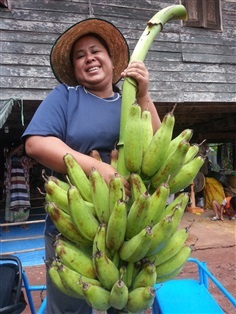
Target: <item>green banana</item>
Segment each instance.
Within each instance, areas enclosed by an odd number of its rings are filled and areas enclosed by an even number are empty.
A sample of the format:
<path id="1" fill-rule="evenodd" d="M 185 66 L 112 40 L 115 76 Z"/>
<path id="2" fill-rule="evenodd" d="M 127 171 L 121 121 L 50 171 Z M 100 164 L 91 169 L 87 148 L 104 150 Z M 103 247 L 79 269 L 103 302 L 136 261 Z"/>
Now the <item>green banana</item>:
<path id="1" fill-rule="evenodd" d="M 60 238 L 56 240 L 55 245 L 55 250 L 57 258 L 61 260 L 64 265 L 76 271 L 82 275 L 91 278 L 96 278 L 96 273 L 93 267 L 92 259 L 90 255 L 84 250 L 76 245 L 72 243 L 69 243 L 64 240 Z"/>
<path id="2" fill-rule="evenodd" d="M 108 291 L 102 287 L 97 286 L 86 283 L 85 282 L 82 286 L 82 290 L 86 301 L 92 308 L 98 311 L 106 311 L 111 307 L 110 302 L 110 291 Z"/>
<path id="3" fill-rule="evenodd" d="M 146 256 L 148 256 L 157 253 L 169 240 L 171 236 L 171 232 L 173 228 L 173 217 L 175 213 L 171 215 L 168 215 L 161 220 L 160 222 L 153 226 L 152 231 L 153 235 L 151 241 L 151 243 L 147 252 L 146 251 Z"/>
<path id="4" fill-rule="evenodd" d="M 113 253 L 112 251 L 111 257 L 112 261 L 118 269 L 119 266 L 120 264 L 120 259 L 118 251 L 114 251 Z M 108 253 L 107 256 L 109 255 Z"/>
<path id="5" fill-rule="evenodd" d="M 89 178 L 91 189 L 92 199 L 95 209 L 96 215 L 100 223 L 107 223 L 110 215 L 109 206 L 109 189 L 105 181 L 99 172 L 99 171 L 94 168 L 93 168 L 89 176 Z"/>
<path id="6" fill-rule="evenodd" d="M 186 208 L 185 204 L 183 203 L 175 207 L 174 212 L 175 210 L 175 213 L 173 219 L 173 227 L 171 231 L 171 236 L 177 231 L 179 224 Z"/>
<path id="7" fill-rule="evenodd" d="M 46 193 L 45 196 L 45 202 L 52 202 L 56 204 L 57 204 L 58 207 L 66 213 L 69 214 L 69 209 L 68 202 L 67 198 L 64 197 L 64 195 L 60 194 L 58 198 L 57 193 L 51 193 L 53 194 Z"/>
<path id="8" fill-rule="evenodd" d="M 110 155 L 110 163 L 113 168 L 117 170 L 118 156 L 119 152 L 117 148 L 115 147 L 114 147 L 111 152 Z"/>
<path id="9" fill-rule="evenodd" d="M 60 271 L 59 273 L 63 283 L 64 285 L 64 281 L 72 288 L 75 288 L 75 293 L 77 290 L 77 286 L 81 284 L 79 283 L 87 283 L 92 285 L 101 286 L 101 284 L 99 280 L 92 278 L 90 278 L 81 274 L 76 271 L 75 271 L 68 267 L 63 264 L 63 265 L 60 266 Z M 79 291 L 81 291 L 80 288 Z"/>
<path id="10" fill-rule="evenodd" d="M 154 263 L 149 262 L 144 265 L 142 269 L 137 275 L 133 282 L 132 289 L 135 289 L 141 287 L 151 286 L 153 287 L 156 282 L 156 267 L 154 264 Z"/>
<path id="11" fill-rule="evenodd" d="M 130 173 L 137 172 L 140 170 L 142 162 L 142 143 L 141 138 L 142 134 L 141 121 L 141 107 L 137 104 L 133 104 L 130 109 L 129 118 L 129 122 L 126 126 L 125 132 L 124 135 L 124 155 L 125 165 L 127 169 Z"/>
<path id="12" fill-rule="evenodd" d="M 128 303 L 127 301 L 126 307 L 129 312 L 134 313 L 144 311 L 151 307 L 154 301 L 155 295 L 155 291 L 153 287 L 152 286 L 149 286 L 145 287 L 140 287 L 133 290 L 129 292 Z"/>
<path id="13" fill-rule="evenodd" d="M 149 194 L 145 192 L 146 193 L 139 194 L 137 198 L 133 203 L 130 209 L 128 214 L 127 221 L 125 237 L 126 239 L 130 239 L 134 236 L 138 234 L 143 228 L 148 227 L 143 225 L 143 223 L 146 219 L 149 205 L 150 196 Z"/>
<path id="14" fill-rule="evenodd" d="M 189 162 L 187 164 L 183 165 L 176 176 L 170 179 L 169 183 L 170 191 L 171 194 L 174 194 L 180 191 L 190 185 L 193 181 L 200 169 L 204 163 L 205 159 L 205 157 L 199 155 Z"/>
<path id="15" fill-rule="evenodd" d="M 68 197 L 68 201 L 70 213 L 71 218 L 73 223 L 77 230 L 82 236 L 91 241 L 93 241 L 94 238 L 98 228 L 99 224 L 98 220 L 92 214 L 90 209 L 82 197 L 79 191 L 75 186 L 71 185 L 67 193 Z"/>
<path id="16" fill-rule="evenodd" d="M 106 245 L 110 250 L 117 251 L 121 246 L 124 242 L 127 222 L 127 208 L 126 203 L 122 200 L 118 200 L 115 204 L 114 208 L 112 212 L 108 221 L 107 227 L 106 238 Z"/>
<path id="17" fill-rule="evenodd" d="M 176 203 L 174 199 L 173 204 L 170 204 L 167 207 L 165 211 L 165 215 L 170 215 L 173 217 L 172 222 L 172 228 L 169 234 L 171 236 L 175 233 L 178 228 L 180 221 L 183 215 L 187 205 L 189 198 L 188 194 L 187 193 L 183 193 L 182 198 L 182 200 L 180 196 L 179 198 L 180 202 L 178 203 Z M 177 204 L 175 206 L 172 205 Z"/>
<path id="18" fill-rule="evenodd" d="M 84 299 L 84 298 L 81 287 L 82 287 L 82 284 L 74 280 L 74 277 L 70 278 L 70 282 L 69 279 L 68 274 L 65 275 L 64 272 L 65 267 L 62 263 L 62 265 L 58 267 L 57 274 L 64 288 L 64 290 L 63 292 L 67 295 L 71 296 L 75 298 Z M 78 281 L 78 278 L 77 279 Z"/>
<path id="19" fill-rule="evenodd" d="M 133 262 L 134 263 L 144 258 L 149 249 L 152 239 L 152 235 L 153 235 L 152 231 L 152 227 L 147 227 L 139 232 L 139 233 L 130 239 L 124 242 L 119 251 L 120 256 L 122 260 L 129 262 Z"/>
<path id="20" fill-rule="evenodd" d="M 73 293 L 78 297 L 76 298 L 80 298 L 84 299 L 84 295 L 82 289 L 84 283 L 87 283 L 92 285 L 101 286 L 100 282 L 98 280 L 90 278 L 87 277 L 82 275 L 68 267 L 62 264 L 58 269 L 58 272 L 64 287 L 67 290 L 71 293 Z"/>
<path id="21" fill-rule="evenodd" d="M 156 266 L 157 266 L 166 261 L 177 253 L 183 246 L 188 237 L 188 230 L 187 228 L 183 228 L 178 230 L 172 235 L 172 236 L 167 243 L 157 254 L 153 256 L 154 260 L 153 261 L 155 265 Z"/>
<path id="22" fill-rule="evenodd" d="M 54 180 L 50 179 L 48 178 L 50 177 L 43 176 L 44 180 L 45 180 L 44 187 L 46 194 L 45 198 L 46 202 L 53 202 L 57 204 L 62 210 L 69 214 L 68 202 L 67 195 L 67 191 L 59 186 Z"/>
<path id="23" fill-rule="evenodd" d="M 160 220 L 161 219 L 169 215 L 172 215 L 174 211 L 176 208 L 176 206 L 180 205 L 184 207 L 184 206 L 186 207 L 189 200 L 189 196 L 188 193 L 182 192 L 168 205 L 166 207 L 163 211 L 160 216 Z"/>
<path id="24" fill-rule="evenodd" d="M 69 179 L 72 184 L 77 187 L 81 194 L 84 200 L 89 201 L 87 202 L 92 202 L 91 189 L 89 180 L 87 176 L 73 155 L 67 153 L 63 158 L 67 171 Z"/>
<path id="25" fill-rule="evenodd" d="M 196 143 L 191 145 L 186 155 L 185 161 L 184 163 L 186 164 L 196 157 L 199 154 L 200 150 L 200 146 L 206 141 L 204 140 L 199 144 Z"/>
<path id="26" fill-rule="evenodd" d="M 106 245 L 106 239 L 107 225 L 103 223 L 101 223 L 98 227 L 92 246 L 92 257 L 97 254 L 97 251 L 105 252 L 105 256 L 106 256 L 113 260 L 113 258 L 117 258 L 118 258 L 117 256 L 115 257 L 114 254 L 112 255 L 113 252 L 111 250 L 110 251 Z M 94 258 L 92 258 L 93 265 L 95 268 L 94 262 Z M 114 261 L 114 265 L 115 263 L 118 261 Z"/>
<path id="27" fill-rule="evenodd" d="M 43 178 L 44 178 L 48 181 L 54 181 L 58 186 L 66 191 L 67 191 L 70 185 L 69 184 L 69 183 L 62 180 L 53 175 L 47 176 L 45 170 L 42 170 L 42 174 Z"/>
<path id="28" fill-rule="evenodd" d="M 85 238 L 79 233 L 78 232 L 73 223 L 70 216 L 58 207 L 55 203 L 51 202 L 46 202 L 45 205 L 45 210 L 49 215 L 59 232 L 66 238 L 75 243 L 79 245 L 86 246 L 91 246 L 91 241 Z"/>
<path id="29" fill-rule="evenodd" d="M 106 246 L 106 239 L 107 225 L 103 223 L 101 223 L 98 227 L 94 239 L 92 247 L 92 255 L 96 254 L 97 250 L 101 251 L 106 253 L 107 256 L 108 252 L 108 248 Z"/>
<path id="30" fill-rule="evenodd" d="M 178 146 L 176 150 L 169 156 L 166 159 L 162 164 L 157 172 L 152 176 L 150 180 L 153 187 L 156 188 L 162 183 L 166 182 L 167 181 L 169 177 L 174 177 L 179 171 L 183 165 L 184 163 L 185 157 L 190 145 L 187 141 L 181 141 Z"/>
<path id="31" fill-rule="evenodd" d="M 116 309 L 120 310 L 124 309 L 128 301 L 128 297 L 129 293 L 128 288 L 124 282 L 124 281 L 120 279 L 116 282 L 115 282 L 111 290 L 110 295 L 109 301 L 111 306 Z"/>
<path id="32" fill-rule="evenodd" d="M 94 267 L 96 272 L 97 277 L 101 283 L 104 288 L 110 291 L 115 282 L 119 279 L 119 271 L 115 264 L 107 257 L 105 253 L 99 250 L 97 250 L 95 254 L 93 256 Z"/>
<path id="33" fill-rule="evenodd" d="M 58 244 L 56 243 L 61 243 L 66 246 L 70 248 L 71 249 L 73 249 L 77 247 L 88 255 L 91 256 L 92 256 L 92 246 L 90 245 L 88 246 L 80 245 L 77 243 L 75 243 L 66 238 L 61 234 L 57 234 L 55 238 L 54 245 Z"/>
<path id="34" fill-rule="evenodd" d="M 175 123 L 175 118 L 173 112 L 174 108 L 173 110 L 165 115 L 163 119 L 159 128 L 153 136 L 152 140 L 149 145 L 147 149 L 145 154 L 144 154 L 141 168 L 142 174 L 151 177 L 156 173 L 163 163 L 165 159 L 165 154 L 170 144 L 172 136 Z"/>
<path id="35" fill-rule="evenodd" d="M 177 148 L 180 142 L 184 140 L 189 142 L 191 139 L 193 134 L 193 130 L 191 129 L 184 129 L 179 135 L 172 139 L 165 155 L 165 159 L 166 158 L 172 154 Z"/>
<path id="36" fill-rule="evenodd" d="M 126 285 L 127 287 L 127 267 L 126 265 L 122 265 L 119 269 L 119 279 L 121 279 Z"/>
<path id="37" fill-rule="evenodd" d="M 45 200 L 47 202 L 53 202 L 55 203 L 68 214 L 70 214 L 67 193 L 70 186 L 70 184 L 66 182 L 62 181 L 54 176 L 50 176 L 45 179 L 46 180 L 45 185 L 45 191 L 46 189 Z M 86 201 L 84 201 L 89 208 L 91 212 L 94 216 L 96 215 L 95 210 L 93 203 Z M 59 186 L 55 186 L 55 185 L 55 184 Z"/>
<path id="38" fill-rule="evenodd" d="M 195 143 L 196 144 L 192 144 L 189 148 L 187 152 L 185 157 L 184 164 L 186 164 L 192 160 L 192 159 L 196 157 L 196 156 L 199 152 L 200 147 L 199 145 Z"/>
<path id="39" fill-rule="evenodd" d="M 138 173 L 131 173 L 129 179 L 129 180 L 131 187 L 131 191 L 132 201 L 135 201 L 138 197 L 141 194 L 147 191 L 147 188 L 141 177 Z"/>
<path id="40" fill-rule="evenodd" d="M 167 183 L 162 183 L 151 195 L 149 201 L 149 206 L 147 212 L 147 216 L 144 222 L 144 225 L 148 226 L 152 223 L 154 225 L 158 223 L 162 214 L 166 207 L 167 202 L 169 195 L 169 187 Z"/>
<path id="41" fill-rule="evenodd" d="M 111 178 L 109 182 L 109 187 L 108 185 L 109 191 L 109 208 L 110 216 L 112 212 L 115 205 L 117 201 L 122 199 L 124 202 L 126 197 L 125 194 L 125 190 L 122 178 L 118 173 L 115 173 Z"/>
<path id="42" fill-rule="evenodd" d="M 181 270 L 182 270 L 184 265 L 180 266 L 180 267 L 176 269 L 172 272 L 166 275 L 160 276 L 159 275 L 156 279 L 156 283 L 162 283 L 173 279 L 180 274 Z"/>
<path id="43" fill-rule="evenodd" d="M 143 110 L 141 116 L 141 133 L 142 151 L 142 156 L 144 156 L 149 145 L 151 141 L 153 136 L 152 117 L 150 112 L 147 108 L 147 110 Z"/>
<path id="44" fill-rule="evenodd" d="M 165 276 L 171 273 L 182 266 L 186 263 L 191 253 L 191 248 L 188 246 L 183 246 L 176 254 L 166 261 L 156 267 L 156 273 L 157 277 L 161 276 Z"/>
<path id="45" fill-rule="evenodd" d="M 126 273 L 125 282 L 128 288 L 130 288 L 132 284 L 134 276 L 135 268 L 135 263 L 129 262 L 128 261 L 126 268 Z"/>
<path id="46" fill-rule="evenodd" d="M 53 261 L 52 262 L 49 266 L 48 271 L 48 273 L 54 285 L 58 290 L 67 295 L 71 297 L 77 297 L 77 294 L 76 294 L 72 291 L 65 288 L 60 277 L 58 268 L 60 267 L 57 262 Z"/>
<path id="47" fill-rule="evenodd" d="M 97 218 L 96 215 L 94 204 L 91 202 L 84 201 L 88 209 L 89 211 L 90 209 L 91 214 L 95 217 Z"/>

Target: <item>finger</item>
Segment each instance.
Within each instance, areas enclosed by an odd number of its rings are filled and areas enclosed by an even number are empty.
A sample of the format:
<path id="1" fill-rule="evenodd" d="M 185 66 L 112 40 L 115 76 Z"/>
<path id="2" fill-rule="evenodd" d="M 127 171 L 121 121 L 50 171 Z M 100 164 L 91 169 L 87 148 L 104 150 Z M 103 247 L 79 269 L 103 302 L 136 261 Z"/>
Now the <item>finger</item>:
<path id="1" fill-rule="evenodd" d="M 137 60 L 135 60 L 131 62 L 130 65 L 130 66 L 134 65 L 139 67 L 143 67 L 142 68 L 146 66 L 144 65 L 143 61 Z"/>
<path id="2" fill-rule="evenodd" d="M 123 183 L 125 188 L 130 190 L 131 188 L 130 184 L 124 177 L 123 179 Z"/>
<path id="3" fill-rule="evenodd" d="M 134 69 L 133 71 L 131 70 L 127 71 L 126 76 L 132 77 L 136 79 L 139 78 L 139 79 L 144 78 L 144 73 L 143 73 L 139 70 L 138 69 Z"/>
<path id="4" fill-rule="evenodd" d="M 123 177 L 123 182 L 125 190 L 125 193 L 129 198 L 131 194 L 131 186 L 129 182 L 124 178 Z"/>
<path id="5" fill-rule="evenodd" d="M 125 188 L 126 201 L 128 201 L 131 195 L 131 191 Z"/>

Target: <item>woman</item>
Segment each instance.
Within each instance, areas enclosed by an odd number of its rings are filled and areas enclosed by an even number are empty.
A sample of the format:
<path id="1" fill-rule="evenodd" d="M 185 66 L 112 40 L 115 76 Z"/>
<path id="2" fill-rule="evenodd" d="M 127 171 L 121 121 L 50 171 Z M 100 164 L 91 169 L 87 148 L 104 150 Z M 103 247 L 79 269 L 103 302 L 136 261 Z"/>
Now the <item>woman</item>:
<path id="1" fill-rule="evenodd" d="M 55 76 L 61 84 L 50 93 L 39 107 L 23 136 L 27 154 L 42 164 L 58 173 L 66 173 L 63 157 L 66 153 L 72 153 L 88 176 L 93 166 L 99 171 L 108 185 L 111 176 L 117 171 L 110 164 L 110 153 L 119 137 L 121 98 L 115 85 L 122 77 L 130 76 L 138 82 L 137 102 L 144 109 L 148 107 L 152 114 L 153 131 L 157 130 L 160 124 L 160 120 L 148 91 L 149 76 L 145 65 L 141 62 L 134 62 L 128 65 L 129 53 L 127 44 L 123 36 L 117 28 L 109 22 L 98 19 L 88 19 L 74 25 L 58 38 L 51 51 L 51 65 Z M 47 314 L 64 313 L 91 313 L 92 309 L 82 300 L 69 298 L 55 289 L 47 275 Z M 45 231 L 46 260 L 53 258 L 54 254 L 53 241 L 57 231 L 49 217 L 47 217 Z M 97 149 L 103 161 L 99 161 L 89 156 L 89 151 Z M 127 195 L 130 195 L 130 187 L 128 182 L 123 178 Z M 112 313 L 113 308 L 107 312 Z"/>
<path id="2" fill-rule="evenodd" d="M 236 212 L 236 196 L 230 197 L 232 196 L 227 196 L 229 197 L 225 197 L 221 203 L 221 205 L 218 201 L 214 200 L 213 200 L 212 204 L 212 208 L 214 212 L 215 216 L 212 219 L 212 221 L 216 221 L 219 220 L 223 221 L 224 219 L 224 214 L 229 216 L 230 221 L 231 220 L 235 220 Z"/>
<path id="3" fill-rule="evenodd" d="M 4 149 L 5 156 L 6 160 L 5 165 L 5 188 L 6 198 L 5 217 L 5 221 L 13 223 L 16 222 L 22 222 L 27 221 L 30 213 L 30 187 L 29 183 L 30 169 L 33 165 L 33 161 L 24 154 L 24 148 L 22 144 L 15 147 L 8 151 L 8 149 Z M 8 232 L 8 226 L 4 229 Z"/>

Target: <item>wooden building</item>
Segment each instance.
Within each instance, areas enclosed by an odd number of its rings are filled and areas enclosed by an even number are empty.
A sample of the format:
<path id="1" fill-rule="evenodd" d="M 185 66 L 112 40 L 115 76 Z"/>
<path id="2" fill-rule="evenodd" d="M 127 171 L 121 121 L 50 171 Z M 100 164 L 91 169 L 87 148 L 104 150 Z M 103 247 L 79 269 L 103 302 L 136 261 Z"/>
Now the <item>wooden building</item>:
<path id="1" fill-rule="evenodd" d="M 150 72 L 150 92 L 161 117 L 172 109 L 174 104 L 178 103 L 175 111 L 176 121 L 175 134 L 186 128 L 191 128 L 195 131 L 193 140 L 198 141 L 205 139 L 210 143 L 232 143 L 235 157 L 236 129 L 236 46 L 236 0 L 168 0 L 164 1 L 150 0 L 137 0 L 133 1 L 111 0 L 0 0 L 0 15 L 1 19 L 0 30 L 1 56 L 0 60 L 1 76 L 0 94 L 1 98 L 0 107 L 0 147 L 1 161 L 3 157 L 3 148 L 17 142 L 39 104 L 58 83 L 55 79 L 50 68 L 49 56 L 52 45 L 56 38 L 71 25 L 83 19 L 90 17 L 103 18 L 115 24 L 121 31 L 127 39 L 131 53 L 145 28 L 148 20 L 157 12 L 165 7 L 181 3 L 187 8 L 188 18 L 187 22 L 179 21 L 169 21 L 153 43 L 145 60 L 147 66 Z M 236 168 L 234 156 L 234 169 Z"/>

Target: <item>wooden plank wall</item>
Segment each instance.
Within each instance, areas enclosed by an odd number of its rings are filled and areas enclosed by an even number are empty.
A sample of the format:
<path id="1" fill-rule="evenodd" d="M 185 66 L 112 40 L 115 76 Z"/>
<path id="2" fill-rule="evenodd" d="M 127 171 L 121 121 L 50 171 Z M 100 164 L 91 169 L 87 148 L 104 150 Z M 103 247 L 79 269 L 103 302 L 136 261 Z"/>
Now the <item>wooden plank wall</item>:
<path id="1" fill-rule="evenodd" d="M 92 6 L 94 17 L 104 18 L 114 23 L 124 34 L 132 51 L 146 26 L 146 22 L 159 10 L 169 5 L 178 4 L 179 0 L 158 1 L 154 0 L 137 0 L 133 1 L 117 0 L 49 0 L 11 0 L 11 10 L 0 8 L 1 25 L 0 50 L 1 82 L 0 87 L 1 99 L 8 99 L 12 97 L 21 98 L 25 100 L 42 100 L 57 83 L 51 72 L 49 61 L 49 55 L 51 47 L 56 38 L 71 25 L 89 16 L 90 11 L 89 2 Z M 222 15 L 223 31 L 212 31 L 201 29 L 183 27 L 180 21 L 168 22 L 153 44 L 147 56 L 146 61 L 147 66 L 150 71 L 150 91 L 155 102 L 193 102 L 197 101 L 218 102 L 228 102 L 235 101 L 236 71 L 236 0 L 222 0 Z"/>

